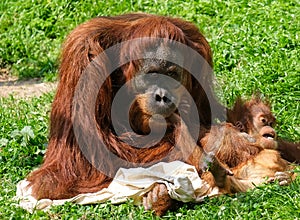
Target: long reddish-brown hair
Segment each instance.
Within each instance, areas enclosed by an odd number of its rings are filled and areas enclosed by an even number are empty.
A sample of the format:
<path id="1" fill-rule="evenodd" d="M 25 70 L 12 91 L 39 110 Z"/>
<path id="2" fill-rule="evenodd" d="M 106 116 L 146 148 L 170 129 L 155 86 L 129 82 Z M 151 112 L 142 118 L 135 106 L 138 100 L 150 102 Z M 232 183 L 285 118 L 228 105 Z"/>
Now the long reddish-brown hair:
<path id="1" fill-rule="evenodd" d="M 114 96 L 120 87 L 135 75 L 140 64 L 139 61 L 133 61 L 113 71 L 98 91 L 95 105 L 86 107 L 74 106 L 74 98 L 76 87 L 80 78 L 84 76 L 85 72 L 91 61 L 95 61 L 98 67 L 105 68 L 102 63 L 97 63 L 96 57 L 104 51 L 116 44 L 124 41 L 142 37 L 164 38 L 180 42 L 192 48 L 204 58 L 211 69 L 212 65 L 212 54 L 208 43 L 196 26 L 181 19 L 144 14 L 130 14 L 113 17 L 101 17 L 93 19 L 77 27 L 67 38 L 63 46 L 59 74 L 60 80 L 52 107 L 50 119 L 50 138 L 48 148 L 43 163 L 40 168 L 30 174 L 28 179 L 31 183 L 35 197 L 40 198 L 67 198 L 81 193 L 97 191 L 107 186 L 111 181 L 111 177 L 95 168 L 97 164 L 106 169 L 115 171 L 119 166 L 126 166 L 126 161 L 137 164 L 155 162 L 162 160 L 185 160 L 179 152 L 168 157 L 167 156 L 174 148 L 174 139 L 178 131 L 176 125 L 173 131 L 165 136 L 160 142 L 149 148 L 135 148 L 124 142 L 114 133 L 111 117 L 111 107 Z M 196 76 L 190 76 L 188 89 L 196 104 L 201 125 L 207 127 L 211 125 L 211 108 L 220 105 L 214 100 L 211 88 L 212 82 L 211 72 L 206 69 L 199 69 Z M 110 160 L 109 154 L 103 153 L 103 149 L 95 149 L 90 145 L 95 141 L 92 136 L 87 146 L 94 156 L 99 158 L 96 165 L 87 160 L 79 146 L 74 130 L 74 125 L 72 120 L 74 107 L 82 118 L 80 126 L 84 135 L 88 135 L 90 129 L 85 121 L 91 120 L 95 122 L 98 132 L 106 148 L 115 155 L 122 159 L 122 163 Z M 80 99 L 88 99 L 88 94 L 84 95 Z M 115 59 L 122 60 L 122 53 Z M 133 53 L 130 48 L 125 48 Z M 196 81 L 200 79 L 202 84 Z M 96 88 L 90 88 L 91 91 Z"/>

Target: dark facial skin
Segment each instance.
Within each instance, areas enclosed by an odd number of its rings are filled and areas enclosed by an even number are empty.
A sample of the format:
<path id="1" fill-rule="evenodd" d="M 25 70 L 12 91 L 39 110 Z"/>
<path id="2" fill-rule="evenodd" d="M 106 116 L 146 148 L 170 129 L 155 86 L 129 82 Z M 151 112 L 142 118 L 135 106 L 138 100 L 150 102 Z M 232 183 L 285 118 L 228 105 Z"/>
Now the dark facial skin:
<path id="1" fill-rule="evenodd" d="M 149 129 L 145 128 L 148 126 L 139 125 L 137 121 L 140 119 L 151 118 L 152 123 L 156 125 L 157 130 L 159 131 L 160 124 L 165 124 L 169 117 L 176 112 L 188 83 L 190 75 L 186 72 L 178 65 L 168 61 L 169 60 L 175 60 L 181 65 L 183 61 L 179 54 L 173 53 L 166 48 L 159 48 L 155 51 L 146 52 L 147 56 L 158 57 L 161 59 L 148 58 L 141 61 L 141 65 L 137 75 L 132 80 L 131 86 L 134 93 L 136 94 L 134 103 L 138 105 L 133 104 L 132 106 L 140 106 L 138 110 L 133 107 L 131 110 L 131 116 L 136 120 L 131 122 L 131 125 L 136 132 L 141 133 L 148 133 Z"/>
<path id="2" fill-rule="evenodd" d="M 138 94 L 137 97 L 140 97 L 140 100 L 144 100 L 140 104 L 146 114 L 152 115 L 158 114 L 167 117 L 171 115 L 176 109 L 180 101 L 182 92 L 182 84 L 184 87 L 184 79 L 182 79 L 182 69 L 172 64 L 166 65 L 162 63 L 154 62 L 148 69 L 146 73 L 142 74 L 135 78 L 134 82 L 135 86 L 135 90 Z"/>

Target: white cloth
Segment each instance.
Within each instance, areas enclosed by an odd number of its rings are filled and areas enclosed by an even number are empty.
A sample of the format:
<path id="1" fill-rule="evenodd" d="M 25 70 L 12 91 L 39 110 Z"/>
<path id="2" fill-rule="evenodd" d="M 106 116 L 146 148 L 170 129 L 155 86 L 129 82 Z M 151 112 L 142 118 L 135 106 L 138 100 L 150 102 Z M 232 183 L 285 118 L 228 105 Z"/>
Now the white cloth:
<path id="1" fill-rule="evenodd" d="M 29 182 L 27 180 L 23 180 L 17 184 L 17 190 L 16 197 L 19 201 L 19 206 L 31 212 L 36 209 L 41 210 L 45 210 L 53 205 L 61 205 L 66 202 L 73 202 L 79 204 L 87 204 L 102 203 L 106 201 L 110 201 L 114 204 L 125 202 L 128 199 L 133 199 L 136 204 L 140 204 L 144 194 L 151 190 L 155 183 L 164 183 L 168 190 L 170 197 L 179 201 L 186 202 L 200 202 L 207 196 L 215 196 L 220 194 L 219 189 L 216 187 L 212 188 L 209 184 L 201 180 L 195 168 L 192 166 L 179 161 L 173 161 L 175 162 L 166 163 L 162 162 L 154 165 L 148 168 L 141 168 L 119 169 L 115 177 L 108 188 L 103 189 L 97 192 L 93 193 L 80 194 L 70 199 L 56 200 L 45 199 L 37 200 L 32 196 L 32 189 L 28 186 Z"/>

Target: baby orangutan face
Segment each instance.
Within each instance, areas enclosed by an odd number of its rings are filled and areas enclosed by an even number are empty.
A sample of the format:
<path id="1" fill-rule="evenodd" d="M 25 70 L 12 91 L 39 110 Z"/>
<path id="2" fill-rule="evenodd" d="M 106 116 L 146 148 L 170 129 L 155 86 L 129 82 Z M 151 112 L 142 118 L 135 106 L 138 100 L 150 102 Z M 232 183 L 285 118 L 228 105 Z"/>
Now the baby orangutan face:
<path id="1" fill-rule="evenodd" d="M 255 141 L 258 142 L 261 147 L 269 149 L 277 149 L 277 144 L 276 140 L 277 136 L 276 132 L 273 127 L 275 124 L 276 119 L 272 113 L 269 106 L 260 100 L 254 99 L 244 103 L 241 109 L 243 109 L 242 116 L 236 123 L 235 121 L 235 125 L 241 132 L 245 132 L 257 140 Z"/>
<path id="2" fill-rule="evenodd" d="M 249 134 L 259 139 L 259 141 L 262 146 L 262 147 L 267 148 L 273 149 L 277 148 L 276 143 L 275 141 L 277 136 L 276 132 L 273 127 L 275 124 L 275 118 L 268 107 L 262 103 L 260 103 L 260 104 L 252 106 L 251 110 L 252 120 L 252 127 L 250 123 L 249 126 Z"/>

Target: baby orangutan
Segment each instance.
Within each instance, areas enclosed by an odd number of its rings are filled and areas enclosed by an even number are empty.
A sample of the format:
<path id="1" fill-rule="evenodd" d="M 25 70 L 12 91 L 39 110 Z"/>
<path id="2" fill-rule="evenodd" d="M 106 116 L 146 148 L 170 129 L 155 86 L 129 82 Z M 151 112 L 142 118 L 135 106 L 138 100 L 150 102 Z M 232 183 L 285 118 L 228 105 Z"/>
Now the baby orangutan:
<path id="1" fill-rule="evenodd" d="M 279 151 L 284 159 L 290 162 L 300 163 L 300 143 L 295 143 L 289 142 L 279 139 L 277 139 L 277 135 L 274 127 L 276 120 L 274 116 L 271 111 L 270 104 L 262 100 L 258 97 L 255 97 L 248 101 L 243 101 L 242 99 L 238 98 L 234 105 L 234 107 L 227 112 L 227 121 L 235 125 L 235 126 L 239 131 L 244 132 L 246 138 L 246 133 L 250 135 L 248 138 L 253 141 L 257 143 L 262 147 L 266 149 L 275 149 Z"/>
<path id="2" fill-rule="evenodd" d="M 276 132 L 273 127 L 275 124 L 276 119 L 272 113 L 270 108 L 269 103 L 263 102 L 260 98 L 256 97 L 246 102 L 239 98 L 236 101 L 232 110 L 228 110 L 227 117 L 228 115 L 228 122 L 232 123 L 240 132 L 244 132 L 251 136 L 248 137 L 250 141 L 256 142 L 262 147 L 266 149 L 277 149 L 277 142 L 275 141 L 277 136 Z M 247 136 L 245 133 L 245 137 Z"/>
<path id="3" fill-rule="evenodd" d="M 260 184 L 271 181 L 278 180 L 280 185 L 285 185 L 290 183 L 293 175 L 289 170 L 291 170 L 287 161 L 282 158 L 277 150 L 273 149 L 264 149 L 260 144 L 249 139 L 250 135 L 245 136 L 244 133 L 239 131 L 236 127 L 229 123 L 224 123 L 224 124 L 213 126 L 203 139 L 201 139 L 201 144 L 206 152 L 209 152 L 216 155 L 216 157 L 224 167 L 228 167 L 233 174 L 232 176 L 226 176 L 223 187 L 224 193 L 244 192 Z"/>
<path id="4" fill-rule="evenodd" d="M 269 104 L 265 103 L 259 98 L 252 98 L 250 101 L 244 102 L 240 99 L 237 100 L 233 108 L 227 112 L 228 116 L 228 122 L 217 126 L 213 126 L 203 139 L 201 139 L 201 144 L 205 151 L 214 153 L 219 161 L 229 168 L 232 172 L 234 176 L 228 176 L 224 186 L 225 192 L 243 192 L 259 184 L 270 181 L 278 180 L 280 185 L 285 185 L 291 182 L 293 175 L 289 170 L 292 169 L 287 161 L 282 158 L 277 148 L 281 143 L 276 140 L 277 135 L 273 127 L 275 119 L 270 109 Z"/>

